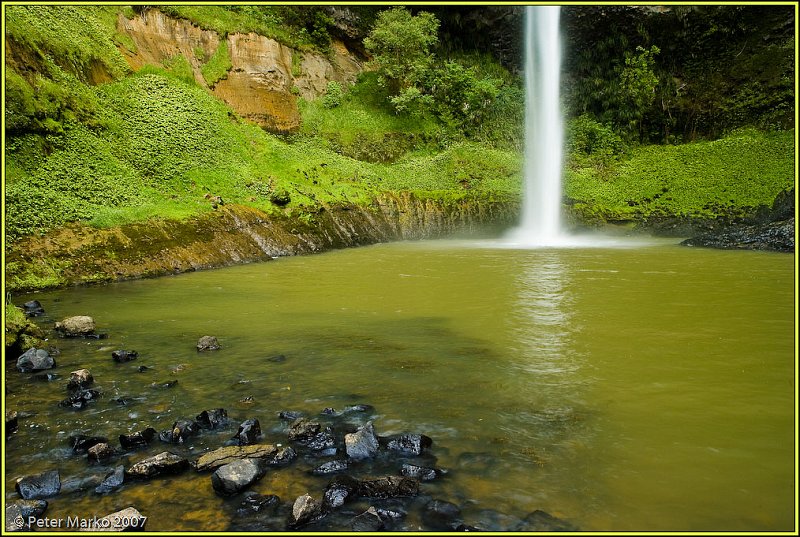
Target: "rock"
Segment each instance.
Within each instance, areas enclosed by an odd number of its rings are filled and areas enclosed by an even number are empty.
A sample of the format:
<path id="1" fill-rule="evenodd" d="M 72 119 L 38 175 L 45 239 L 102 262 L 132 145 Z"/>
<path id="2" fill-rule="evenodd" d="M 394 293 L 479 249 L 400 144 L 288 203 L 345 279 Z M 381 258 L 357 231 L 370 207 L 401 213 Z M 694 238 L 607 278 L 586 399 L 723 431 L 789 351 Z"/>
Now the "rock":
<path id="1" fill-rule="evenodd" d="M 235 494 L 248 487 L 253 483 L 263 477 L 265 473 L 265 468 L 258 461 L 251 459 L 239 459 L 219 467 L 211 476 L 212 486 L 217 493 L 223 496 L 229 496 Z"/>
<path id="2" fill-rule="evenodd" d="M 286 361 L 286 356 L 284 355 L 276 355 L 267 359 L 268 361 L 276 363 L 281 363 Z"/>
<path id="3" fill-rule="evenodd" d="M 388 450 L 397 451 L 406 454 L 418 456 L 422 453 L 424 449 L 429 448 L 432 444 L 432 439 L 424 435 L 416 434 L 404 434 L 391 437 L 388 439 L 387 446 Z"/>
<path id="4" fill-rule="evenodd" d="M 159 435 L 159 439 L 164 442 L 171 443 L 183 443 L 190 437 L 199 433 L 200 429 L 199 425 L 195 422 L 190 420 L 180 420 L 173 423 L 171 429 L 162 431 Z"/>
<path id="5" fill-rule="evenodd" d="M 438 531 L 451 531 L 460 524 L 461 511 L 459 507 L 449 502 L 441 500 L 432 500 L 425 506 L 422 516 L 423 522 L 427 525 L 429 530 Z"/>
<path id="6" fill-rule="evenodd" d="M 335 444 L 335 439 L 330 428 L 326 428 L 304 443 L 309 449 L 315 452 L 314 455 L 322 457 L 335 455 L 337 451 Z"/>
<path id="7" fill-rule="evenodd" d="M 320 476 L 323 475 L 328 475 L 340 472 L 346 470 L 349 466 L 348 461 L 344 460 L 334 460 L 322 464 L 318 466 L 311 470 L 312 475 Z"/>
<path id="8" fill-rule="evenodd" d="M 287 446 L 280 449 L 276 455 L 271 459 L 267 461 L 270 466 L 284 466 L 289 464 L 297 458 L 297 453 L 291 446 Z"/>
<path id="9" fill-rule="evenodd" d="M 321 429 L 321 425 L 317 422 L 313 422 L 306 418 L 299 418 L 290 425 L 288 435 L 289 440 L 293 441 L 297 441 L 301 443 L 305 443 L 312 439 L 315 435 L 319 433 Z"/>
<path id="10" fill-rule="evenodd" d="M 217 350 L 221 348 L 218 342 L 216 337 L 210 336 L 202 336 L 198 341 L 196 347 L 198 352 L 202 352 L 206 351 Z"/>
<path id="11" fill-rule="evenodd" d="M 377 513 L 384 521 L 396 521 L 404 518 L 407 514 L 403 509 L 396 507 L 391 508 L 379 507 L 375 509 Z"/>
<path id="12" fill-rule="evenodd" d="M 123 363 L 135 360 L 138 356 L 138 352 L 134 350 L 117 350 L 112 352 L 112 357 L 115 362 L 119 363 Z"/>
<path id="13" fill-rule="evenodd" d="M 15 411 L 7 411 L 5 417 L 5 430 L 6 438 L 10 437 L 11 434 L 15 433 L 18 429 L 18 413 Z"/>
<path id="14" fill-rule="evenodd" d="M 236 446 L 231 446 L 223 447 L 201 455 L 196 462 L 195 467 L 197 471 L 211 470 L 231 463 L 237 460 L 246 459 L 263 459 L 272 460 L 279 452 L 275 446 L 270 444 L 254 444 L 256 445 Z"/>
<path id="15" fill-rule="evenodd" d="M 102 442 L 104 443 L 97 443 L 87 450 L 87 456 L 88 460 L 93 461 L 101 461 L 110 458 L 115 454 L 115 450 L 108 443 Z"/>
<path id="16" fill-rule="evenodd" d="M 241 423 L 237 432 L 233 439 L 237 441 L 240 446 L 249 445 L 254 444 L 257 440 L 257 439 L 261 434 L 260 424 L 258 419 L 252 418 Z"/>
<path id="17" fill-rule="evenodd" d="M 422 481 L 429 481 L 446 473 L 444 470 L 419 466 L 405 463 L 402 466 L 400 471 L 401 475 Z"/>
<path id="18" fill-rule="evenodd" d="M 237 509 L 237 514 L 241 515 L 251 513 L 257 513 L 273 507 L 277 507 L 280 503 L 280 498 L 275 495 L 263 495 L 253 492 L 246 492 L 238 510 Z"/>
<path id="19" fill-rule="evenodd" d="M 156 435 L 156 430 L 152 426 L 142 431 L 140 431 L 127 435 L 123 434 L 119 435 L 119 441 L 122 448 L 126 450 L 134 449 L 148 445 Z"/>
<path id="20" fill-rule="evenodd" d="M 23 499 L 28 500 L 47 498 L 58 494 L 61 489 L 61 483 L 58 470 L 52 470 L 38 474 L 24 477 L 17 479 L 15 486 L 16 490 Z"/>
<path id="21" fill-rule="evenodd" d="M 70 372 L 70 378 L 67 385 L 67 390 L 74 391 L 89 387 L 94 381 L 93 376 L 87 368 Z"/>
<path id="22" fill-rule="evenodd" d="M 214 429 L 227 423 L 228 419 L 227 418 L 228 415 L 226 410 L 222 408 L 217 408 L 215 409 L 205 410 L 195 417 L 200 426 L 209 429 Z"/>
<path id="23" fill-rule="evenodd" d="M 385 525 L 383 520 L 376 510 L 372 505 L 368 510 L 353 518 L 350 524 L 353 531 L 379 531 L 384 529 Z"/>
<path id="24" fill-rule="evenodd" d="M 454 529 L 454 531 L 461 532 L 468 532 L 473 531 L 473 532 L 477 531 L 478 532 L 482 531 L 482 530 L 474 526 L 462 523 L 459 523 Z"/>
<path id="25" fill-rule="evenodd" d="M 296 528 L 317 520 L 323 517 L 324 513 L 320 503 L 308 494 L 306 494 L 297 498 L 294 502 L 288 524 L 289 528 Z"/>
<path id="26" fill-rule="evenodd" d="M 51 382 L 59 379 L 60 375 L 55 373 L 51 373 L 41 373 L 31 376 L 32 380 L 43 382 Z"/>
<path id="27" fill-rule="evenodd" d="M 50 369 L 56 366 L 55 360 L 51 356 L 47 350 L 34 348 L 28 350 L 18 358 L 16 366 L 19 371 L 25 373 L 43 370 Z"/>
<path id="28" fill-rule="evenodd" d="M 164 382 L 157 382 L 150 385 L 152 388 L 159 389 L 167 389 L 172 388 L 178 385 L 178 379 Z"/>
<path id="29" fill-rule="evenodd" d="M 375 479 L 359 481 L 358 496 L 373 498 L 388 498 L 414 496 L 419 493 L 419 481 L 407 477 L 387 476 Z"/>
<path id="30" fill-rule="evenodd" d="M 326 509 L 334 509 L 343 505 L 346 501 L 354 499 L 358 497 L 359 485 L 359 481 L 347 475 L 340 475 L 332 479 L 327 486 L 323 496 L 323 503 Z"/>
<path id="31" fill-rule="evenodd" d="M 91 389 L 82 389 L 75 392 L 65 399 L 60 402 L 58 406 L 81 410 L 97 399 L 100 395 L 99 391 Z"/>
<path id="32" fill-rule="evenodd" d="M 726 249 L 766 250 L 790 253 L 794 251 L 794 218 L 757 225 L 745 225 L 731 226 L 718 233 L 703 234 L 683 241 L 680 245 L 689 246 L 695 246 Z"/>
<path id="33" fill-rule="evenodd" d="M 77 436 L 70 436 L 68 440 L 71 447 L 74 453 L 86 453 L 92 446 L 102 443 L 107 443 L 108 441 L 107 437 L 95 436 L 75 435 Z"/>
<path id="34" fill-rule="evenodd" d="M 142 373 L 147 371 L 151 369 L 147 366 L 142 365 L 137 368 L 138 373 Z"/>
<path id="35" fill-rule="evenodd" d="M 29 520 L 30 517 L 39 518 L 43 515 L 47 508 L 48 502 L 44 500 L 38 499 L 36 500 L 19 500 L 11 504 L 6 505 L 6 531 L 10 532 L 19 531 L 30 531 Z"/>
<path id="36" fill-rule="evenodd" d="M 127 508 L 108 515 L 93 522 L 90 527 L 80 529 L 82 531 L 144 531 L 147 519 L 147 517 L 143 516 L 139 511 L 132 507 Z"/>
<path id="37" fill-rule="evenodd" d="M 358 460 L 374 457 L 379 452 L 379 444 L 372 422 L 369 422 L 354 433 L 346 434 L 344 438 L 346 453 L 351 459 Z"/>
<path id="38" fill-rule="evenodd" d="M 175 454 L 168 452 L 163 452 L 155 456 L 147 458 L 134 464 L 126 470 L 125 475 L 134 478 L 142 478 L 147 479 L 166 474 L 177 474 L 182 472 L 189 468 L 189 461 Z"/>
<path id="39" fill-rule="evenodd" d="M 37 300 L 32 300 L 24 303 L 22 308 L 25 315 L 29 317 L 34 317 L 44 315 L 45 311 L 41 303 Z"/>
<path id="40" fill-rule="evenodd" d="M 124 465 L 117 465 L 111 472 L 107 473 L 102 483 L 95 488 L 95 492 L 98 494 L 105 494 L 113 491 L 122 486 L 124 479 Z"/>
<path id="41" fill-rule="evenodd" d="M 578 529 L 568 522 L 553 516 L 546 512 L 540 510 L 536 510 L 525 517 L 519 527 L 514 529 L 514 531 L 523 531 L 527 532 L 534 531 L 544 531 L 548 532 L 557 531 L 578 531 Z"/>
<path id="42" fill-rule="evenodd" d="M 302 412 L 296 411 L 280 411 L 278 415 L 280 419 L 294 421 L 302 417 Z"/>
<path id="43" fill-rule="evenodd" d="M 95 330 L 95 322 L 90 316 L 74 316 L 72 317 L 66 318 L 60 322 L 55 322 L 55 330 L 61 333 L 66 337 L 78 337 L 87 336 L 93 334 Z"/>

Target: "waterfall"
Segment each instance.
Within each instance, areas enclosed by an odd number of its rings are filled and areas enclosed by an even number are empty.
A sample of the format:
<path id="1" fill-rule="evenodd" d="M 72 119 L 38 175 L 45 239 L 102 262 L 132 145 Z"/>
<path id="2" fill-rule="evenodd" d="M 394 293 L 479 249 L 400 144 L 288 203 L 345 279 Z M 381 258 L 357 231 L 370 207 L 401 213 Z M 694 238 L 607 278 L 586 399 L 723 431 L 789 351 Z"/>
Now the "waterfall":
<path id="1" fill-rule="evenodd" d="M 561 227 L 561 185 L 563 142 L 563 123 L 559 101 L 561 48 L 559 32 L 560 6 L 527 6 L 525 13 L 525 115 L 524 194 L 521 223 L 511 234 L 511 241 L 524 246 L 558 246 L 565 240 Z"/>

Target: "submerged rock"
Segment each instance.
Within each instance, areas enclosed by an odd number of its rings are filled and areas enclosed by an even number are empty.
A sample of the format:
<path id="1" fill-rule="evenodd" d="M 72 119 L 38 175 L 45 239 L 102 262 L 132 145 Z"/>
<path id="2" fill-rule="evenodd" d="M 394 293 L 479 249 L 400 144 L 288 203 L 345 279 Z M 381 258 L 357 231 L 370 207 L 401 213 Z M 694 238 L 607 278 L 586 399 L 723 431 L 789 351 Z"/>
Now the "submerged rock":
<path id="1" fill-rule="evenodd" d="M 96 400 L 100 395 L 99 391 L 91 389 L 82 389 L 75 392 L 65 399 L 60 402 L 58 406 L 81 410 Z"/>
<path id="2" fill-rule="evenodd" d="M 69 437 L 68 442 L 74 453 L 85 453 L 92 447 L 95 445 L 108 442 L 108 438 L 100 436 L 75 435 Z"/>
<path id="3" fill-rule="evenodd" d="M 261 512 L 267 509 L 277 507 L 280 503 L 280 498 L 275 495 L 263 495 L 253 492 L 246 492 L 237 512 L 238 515 L 242 515 Z"/>
<path id="4" fill-rule="evenodd" d="M 125 474 L 130 477 L 147 479 L 166 474 L 178 474 L 188 469 L 190 465 L 188 460 L 170 452 L 163 452 L 155 456 L 147 458 L 134 464 L 126 470 Z"/>
<path id="5" fill-rule="evenodd" d="M 156 436 L 156 430 L 152 426 L 142 431 L 140 431 L 127 435 L 123 434 L 119 435 L 119 441 L 122 448 L 127 450 L 145 446 L 149 444 Z"/>
<path id="6" fill-rule="evenodd" d="M 223 447 L 201 455 L 196 462 L 195 467 L 198 471 L 211 470 L 231 463 L 237 460 L 246 459 L 261 459 L 272 460 L 279 452 L 275 446 L 270 444 L 254 444 L 256 445 L 236 446 L 231 446 Z"/>
<path id="7" fill-rule="evenodd" d="M 43 349 L 32 348 L 21 355 L 17 360 L 16 366 L 19 371 L 25 373 L 43 370 L 50 369 L 56 366 L 55 360 L 52 357 L 49 352 Z"/>
<path id="8" fill-rule="evenodd" d="M 369 422 L 354 433 L 346 434 L 344 438 L 346 453 L 352 459 L 359 460 L 373 457 L 379 452 L 379 444 L 372 422 Z"/>
<path id="9" fill-rule="evenodd" d="M 102 483 L 95 488 L 95 492 L 98 494 L 105 494 L 113 491 L 122 486 L 124 480 L 125 470 L 123 465 L 117 465 L 111 472 L 107 473 Z"/>
<path id="10" fill-rule="evenodd" d="M 74 391 L 89 387 L 94 381 L 92 374 L 87 368 L 70 372 L 70 378 L 67 385 L 67 389 L 70 391 Z"/>
<path id="11" fill-rule="evenodd" d="M 178 380 L 177 379 L 173 380 L 164 382 L 157 382 L 150 385 L 152 388 L 159 389 L 167 389 L 172 388 L 178 385 Z"/>
<path id="12" fill-rule="evenodd" d="M 423 467 L 405 463 L 402 466 L 400 471 L 401 475 L 422 481 L 429 481 L 434 479 L 439 476 L 443 475 L 447 472 L 443 470 L 435 468 Z"/>
<path id="13" fill-rule="evenodd" d="M 22 308 L 25 315 L 29 317 L 33 317 L 40 316 L 45 314 L 45 310 L 41 304 L 38 300 L 32 300 L 24 303 Z"/>
<path id="14" fill-rule="evenodd" d="M 295 450 L 290 446 L 282 447 L 278 452 L 272 459 L 268 460 L 268 464 L 271 466 L 284 466 L 289 464 L 297 458 L 297 454 Z"/>
<path id="15" fill-rule="evenodd" d="M 425 506 L 422 516 L 423 520 L 430 530 L 439 531 L 451 531 L 458 526 L 460 522 L 461 512 L 460 508 L 454 504 L 443 500 L 432 500 Z"/>
<path id="16" fill-rule="evenodd" d="M 202 336 L 198 341 L 196 347 L 198 352 L 202 352 L 206 351 L 217 350 L 221 348 L 220 344 L 218 342 L 216 337 L 212 336 Z"/>
<path id="17" fill-rule="evenodd" d="M 41 373 L 31 376 L 32 380 L 43 382 L 51 382 L 59 379 L 60 375 L 56 373 L 47 372 L 49 373 Z"/>
<path id="18" fill-rule="evenodd" d="M 15 486 L 16 490 L 22 498 L 26 500 L 41 499 L 57 495 L 61 489 L 61 482 L 58 470 L 52 470 L 38 474 L 24 477 L 17 479 Z"/>
<path id="19" fill-rule="evenodd" d="M 300 419 L 303 415 L 303 413 L 298 411 L 280 411 L 278 415 L 280 419 L 286 420 L 293 421 Z"/>
<path id="20" fill-rule="evenodd" d="M 312 475 L 317 475 L 317 476 L 334 474 L 346 470 L 349 466 L 348 461 L 344 460 L 334 460 L 322 464 L 318 466 L 311 470 Z"/>
<path id="21" fill-rule="evenodd" d="M 254 444 L 257 440 L 261 433 L 260 423 L 259 423 L 258 419 L 252 418 L 241 423 L 237 432 L 233 439 L 237 441 L 240 446 L 249 445 Z"/>
<path id="22" fill-rule="evenodd" d="M 19 500 L 13 503 L 6 505 L 5 526 L 7 532 L 24 531 L 30 531 L 29 520 L 30 517 L 37 519 L 43 515 L 48 506 L 48 502 L 44 500 L 38 499 L 36 500 Z"/>
<path id="23" fill-rule="evenodd" d="M 265 467 L 256 460 L 250 459 L 239 459 L 221 466 L 211 475 L 212 486 L 217 493 L 224 496 L 229 496 L 235 494 L 248 487 L 253 483 L 263 477 L 266 472 Z"/>
<path id="24" fill-rule="evenodd" d="M 196 418 L 197 421 L 203 428 L 214 429 L 227 423 L 228 421 L 228 415 L 226 410 L 222 408 L 215 408 L 217 409 L 203 410 Z"/>
<path id="25" fill-rule="evenodd" d="M 350 524 L 353 531 L 379 531 L 385 529 L 385 525 L 383 520 L 373 505 L 368 510 L 358 515 L 351 520 Z"/>
<path id="26" fill-rule="evenodd" d="M 392 498 L 399 497 L 414 496 L 419 493 L 419 481 L 411 478 L 400 476 L 388 476 L 370 480 L 364 480 L 359 482 L 358 491 L 359 496 L 371 498 Z"/>
<path id="27" fill-rule="evenodd" d="M 115 362 L 119 363 L 123 363 L 135 360 L 138 356 L 138 352 L 134 350 L 117 350 L 112 352 L 112 357 Z"/>
<path id="28" fill-rule="evenodd" d="M 292 507 L 292 511 L 289 518 L 288 524 L 289 528 L 297 528 L 320 519 L 324 516 L 324 512 L 319 501 L 307 494 L 305 494 L 296 499 Z"/>
<path id="29" fill-rule="evenodd" d="M 55 330 L 59 332 L 66 337 L 77 337 L 88 336 L 94 334 L 95 328 L 95 323 L 92 317 L 86 316 L 74 316 L 63 319 L 61 322 L 55 322 Z"/>
<path id="30" fill-rule="evenodd" d="M 18 430 L 18 413 L 15 411 L 7 411 L 5 417 L 5 433 L 7 438 Z"/>
<path id="31" fill-rule="evenodd" d="M 548 532 L 557 531 L 579 531 L 576 527 L 570 523 L 541 510 L 536 510 L 525 517 L 520 525 L 513 531 L 544 531 Z"/>

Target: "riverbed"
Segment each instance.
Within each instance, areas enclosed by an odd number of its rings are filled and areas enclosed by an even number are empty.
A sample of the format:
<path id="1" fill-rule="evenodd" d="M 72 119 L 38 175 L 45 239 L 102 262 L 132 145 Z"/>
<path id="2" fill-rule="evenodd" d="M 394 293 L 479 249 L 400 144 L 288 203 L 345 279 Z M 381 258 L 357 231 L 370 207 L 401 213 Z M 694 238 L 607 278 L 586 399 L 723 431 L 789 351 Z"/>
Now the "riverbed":
<path id="1" fill-rule="evenodd" d="M 192 458 L 224 444 L 247 417 L 260 419 L 264 442 L 289 444 L 279 411 L 294 410 L 315 418 L 325 409 L 368 403 L 376 434 L 423 433 L 433 440 L 428 459 L 448 474 L 420 486 L 422 496 L 458 504 L 463 522 L 483 529 L 508 530 L 534 510 L 543 510 L 584 531 L 789 531 L 795 519 L 795 364 L 794 256 L 772 253 L 681 248 L 674 239 L 592 247 L 518 249 L 490 242 L 430 241 L 384 244 L 154 279 L 15 296 L 14 303 L 39 299 L 47 313 L 36 320 L 44 326 L 71 315 L 92 315 L 105 339 L 55 339 L 58 380 L 42 383 L 6 364 L 6 408 L 29 414 L 6 444 L 6 503 L 16 499 L 15 478 L 57 468 L 68 488 L 81 489 L 77 482 L 167 450 Z M 242 497 L 220 498 L 212 489 L 208 473 L 189 473 L 125 486 L 107 495 L 77 489 L 49 499 L 47 517 L 101 516 L 132 505 L 148 517 L 147 530 L 176 531 L 251 529 L 236 512 Z M 145 448 L 94 466 L 68 448 L 68 436 L 81 433 L 115 438 L 150 426 L 159 431 L 216 406 L 227 409 L 232 424 L 226 430 L 202 433 L 183 446 L 155 441 Z M 279 496 L 285 505 L 306 492 L 319 498 L 329 479 L 308 473 L 317 461 L 301 457 L 292 465 L 269 472 L 249 490 Z M 59 407 L 71 370 L 90 368 L 102 397 L 80 412 Z M 396 529 L 426 529 L 412 501 Z M 199 354 L 194 345 L 202 335 L 217 336 L 222 349 Z M 136 361 L 115 364 L 110 353 L 121 348 L 139 352 Z M 157 386 L 178 379 L 172 389 Z"/>

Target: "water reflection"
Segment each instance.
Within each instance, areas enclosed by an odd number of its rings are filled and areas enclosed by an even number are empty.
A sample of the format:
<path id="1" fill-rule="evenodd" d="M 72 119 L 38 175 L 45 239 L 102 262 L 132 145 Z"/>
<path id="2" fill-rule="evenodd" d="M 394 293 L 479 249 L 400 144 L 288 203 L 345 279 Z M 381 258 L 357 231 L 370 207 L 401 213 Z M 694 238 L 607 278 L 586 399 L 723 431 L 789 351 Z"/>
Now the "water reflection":
<path id="1" fill-rule="evenodd" d="M 573 299 L 569 287 L 569 279 L 567 267 L 559 250 L 552 251 L 538 251 L 526 257 L 516 276 L 516 310 L 512 318 L 515 341 L 520 343 L 519 355 L 522 359 L 515 364 L 519 368 L 529 373 L 540 375 L 560 375 L 576 373 L 578 366 L 574 351 L 569 351 L 572 329 L 572 307 Z M 560 378 L 551 378 L 549 382 L 564 383 L 566 379 Z"/>

